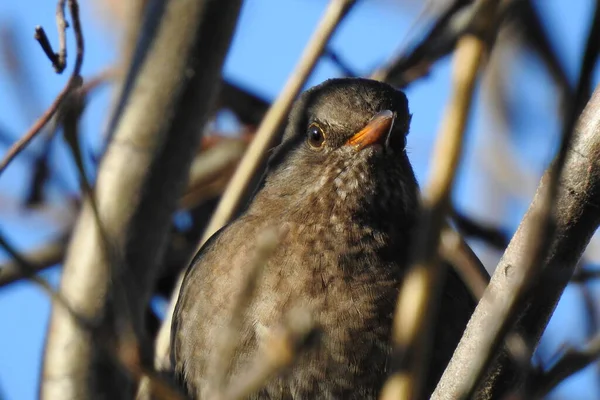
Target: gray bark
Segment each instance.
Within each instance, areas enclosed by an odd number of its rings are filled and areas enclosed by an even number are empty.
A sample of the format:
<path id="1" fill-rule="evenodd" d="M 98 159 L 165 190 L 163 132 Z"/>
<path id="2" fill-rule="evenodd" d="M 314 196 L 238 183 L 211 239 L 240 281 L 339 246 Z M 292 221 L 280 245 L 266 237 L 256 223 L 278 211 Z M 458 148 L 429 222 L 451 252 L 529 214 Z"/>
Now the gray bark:
<path id="1" fill-rule="evenodd" d="M 157 23 L 143 25 L 143 36 L 133 57 L 109 133 L 110 142 L 100 167 L 95 194 L 102 225 L 99 230 L 89 200 L 84 205 L 68 249 L 61 282 L 61 292 L 72 307 L 84 318 L 95 322 L 96 329 L 91 330 L 83 326 L 59 306 L 54 306 L 48 333 L 40 394 L 46 399 L 132 398 L 135 387 L 135 375 L 114 360 L 128 361 L 126 355 L 131 354 L 138 363 L 151 365 L 152 354 L 137 354 L 137 349 L 127 347 L 139 343 L 126 335 L 130 325 L 136 338 L 143 333 L 143 318 L 165 249 L 172 215 L 187 181 L 188 171 L 204 125 L 209 116 L 220 80 L 221 69 L 237 21 L 241 0 L 180 0 L 164 2 L 150 1 L 146 20 L 153 17 Z M 101 230 L 108 240 L 103 242 Z"/>
<path id="2" fill-rule="evenodd" d="M 600 223 L 600 208 L 598 201 L 600 194 L 600 86 L 595 91 L 578 121 L 562 173 L 555 209 L 556 230 L 541 274 L 531 287 L 526 309 L 520 316 L 516 328 L 530 344 L 537 344 L 556 305 L 590 239 Z M 529 248 L 527 239 L 536 225 L 538 213 L 547 184 L 548 170 L 541 182 L 531 205 L 496 269 L 489 286 L 471 319 L 460 343 L 433 396 L 434 399 L 459 399 L 466 379 L 472 374 L 473 359 L 480 357 L 479 344 L 483 342 L 488 333 L 486 327 L 492 319 L 507 318 L 507 315 L 497 313 L 505 311 L 502 300 L 516 288 L 516 271 L 523 265 Z M 506 353 L 502 352 L 491 368 L 492 374 L 479 396 L 483 398 L 518 384 L 519 377 Z"/>

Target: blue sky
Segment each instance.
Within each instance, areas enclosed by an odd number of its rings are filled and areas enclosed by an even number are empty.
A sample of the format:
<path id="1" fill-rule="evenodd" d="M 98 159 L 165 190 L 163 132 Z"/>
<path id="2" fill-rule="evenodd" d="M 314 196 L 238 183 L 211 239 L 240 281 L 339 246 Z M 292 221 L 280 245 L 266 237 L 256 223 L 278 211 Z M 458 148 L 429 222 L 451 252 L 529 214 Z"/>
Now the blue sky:
<path id="1" fill-rule="evenodd" d="M 550 81 L 533 58 L 527 58 L 512 67 L 507 87 L 522 109 L 510 141 L 482 104 L 488 98 L 478 94 L 455 196 L 456 202 L 461 209 L 485 221 L 496 223 L 512 232 L 523 215 L 536 184 L 556 145 L 557 125 L 557 95 L 549 87 Z M 224 76 L 272 100 L 283 86 L 327 4 L 322 0 L 251 0 L 245 2 L 237 32 L 225 65 Z M 27 283 L 19 283 L 0 290 L 0 395 L 8 399 L 31 399 L 36 397 L 44 338 L 50 307 L 47 297 L 37 288 Z M 23 105 L 15 101 L 15 87 L 4 71 L 0 69 L 0 128 L 7 129 L 16 139 L 61 89 L 67 77 L 56 75 L 32 36 L 35 25 L 44 25 L 52 43 L 56 43 L 54 15 L 55 6 L 53 1 L 20 0 L 0 2 L 0 28 L 15 26 L 20 50 L 25 58 L 35 91 L 28 97 L 29 114 L 23 112 Z M 332 47 L 360 74 L 367 74 L 402 46 L 417 10 L 400 6 L 400 2 L 363 0 L 350 14 L 332 40 Z M 410 87 L 407 92 L 413 117 L 408 147 L 419 181 L 425 183 L 432 145 L 442 111 L 449 94 L 450 62 L 444 61 L 435 67 L 430 76 Z M 0 222 L 2 230 L 23 250 L 49 240 L 56 232 L 56 222 L 63 214 L 18 209 L 29 181 L 27 163 L 17 160 L 0 179 Z M 592 13 L 592 1 L 539 0 L 553 41 L 568 70 L 570 78 L 574 80 L 589 19 Z M 110 23 L 102 19 L 97 2 L 81 2 L 86 48 L 83 77 L 92 77 L 115 61 L 118 36 Z M 543 355 L 550 354 L 563 343 L 581 343 L 584 339 L 585 316 L 581 310 L 581 295 L 575 288 L 568 288 L 542 343 Z M 526 167 L 535 184 L 521 190 L 518 195 L 503 195 L 498 183 L 481 165 L 484 151 L 499 151 L 498 143 L 508 143 L 508 149 L 517 154 L 515 162 Z M 86 144 L 97 150 L 106 120 L 111 93 L 104 88 L 90 101 L 84 119 Z M 576 394 L 579 399 L 600 398 L 600 383 L 596 382 L 592 367 L 565 382 L 555 393 L 555 398 Z M 52 160 L 55 166 L 68 170 L 68 186 L 75 193 L 77 186 L 69 155 L 63 148 L 54 147 Z M 309 81 L 309 86 L 340 74 L 336 66 L 327 61 L 321 61 Z M 54 283 L 59 281 L 59 268 L 54 268 L 43 275 Z M 498 255 L 487 253 L 482 258 L 492 267 Z M 52 189 L 56 205 L 60 209 L 59 190 Z M 599 303 L 600 286 L 595 286 L 595 296 Z M 69 50 L 74 48 L 69 36 Z M 39 142 L 33 147 L 39 151 Z"/>

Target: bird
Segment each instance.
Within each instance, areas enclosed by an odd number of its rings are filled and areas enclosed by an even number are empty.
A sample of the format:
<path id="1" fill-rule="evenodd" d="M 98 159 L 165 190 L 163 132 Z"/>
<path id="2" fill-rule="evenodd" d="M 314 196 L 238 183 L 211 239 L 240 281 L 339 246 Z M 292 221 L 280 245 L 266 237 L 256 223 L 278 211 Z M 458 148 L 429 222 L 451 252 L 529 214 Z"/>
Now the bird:
<path id="1" fill-rule="evenodd" d="M 255 295 L 246 307 L 239 329 L 239 343 L 228 365 L 228 379 L 238 376 L 261 351 L 269 337 L 293 310 L 302 309 L 308 312 L 320 332 L 317 344 L 299 355 L 292 366 L 266 381 L 263 388 L 250 395 L 249 399 L 376 399 L 389 373 L 392 355 L 391 334 L 393 317 L 400 285 L 407 270 L 419 212 L 419 186 L 407 154 L 406 143 L 411 118 L 406 95 L 388 84 L 364 78 L 334 78 L 304 91 L 292 106 L 281 143 L 271 151 L 263 179 L 251 200 L 237 218 L 213 235 L 197 253 L 185 274 L 173 316 L 170 354 L 173 371 L 178 382 L 193 399 L 208 399 L 215 390 L 211 375 L 220 340 L 231 317 L 234 300 L 241 295 L 249 266 L 257 252 L 257 238 L 267 229 L 281 229 L 281 238 L 266 261 L 256 286 Z M 449 269 L 443 288 L 426 386 L 426 393 L 432 392 L 451 356 L 476 305 L 476 301 L 456 273 Z"/>

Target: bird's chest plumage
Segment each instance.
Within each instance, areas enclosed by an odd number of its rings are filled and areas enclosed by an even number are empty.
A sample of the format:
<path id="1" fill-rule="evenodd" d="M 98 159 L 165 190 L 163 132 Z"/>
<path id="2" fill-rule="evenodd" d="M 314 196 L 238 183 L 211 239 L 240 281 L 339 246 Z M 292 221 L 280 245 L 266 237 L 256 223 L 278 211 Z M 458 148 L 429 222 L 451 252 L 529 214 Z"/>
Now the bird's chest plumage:
<path id="1" fill-rule="evenodd" d="M 397 235 L 358 223 L 340 224 L 334 216 L 321 224 L 306 224 L 292 220 L 285 223 L 288 229 L 286 237 L 268 263 L 257 297 L 248 314 L 252 316 L 248 323 L 255 327 L 256 347 L 294 308 L 309 311 L 322 333 L 317 347 L 302 355 L 295 367 L 286 375 L 272 382 L 263 392 L 264 397 L 283 398 L 287 395 L 297 398 L 309 398 L 318 394 L 320 398 L 374 398 L 385 375 L 391 321 L 403 262 L 396 255 L 404 253 L 396 241 Z"/>
<path id="2" fill-rule="evenodd" d="M 280 208 L 281 213 L 265 215 L 249 213 L 234 224 L 220 236 L 212 249 L 217 249 L 226 243 L 235 250 L 226 261 L 214 258 L 217 250 L 208 251 L 187 277 L 183 287 L 190 289 L 181 296 L 176 319 L 180 333 L 176 346 L 176 368 L 201 399 L 210 386 L 210 364 L 217 344 L 231 313 L 232 302 L 242 289 L 249 260 L 253 259 L 255 240 L 267 228 L 285 227 L 286 233 L 270 256 L 264 269 L 253 300 L 247 305 L 238 349 L 231 365 L 230 376 L 239 376 L 261 352 L 269 337 L 294 310 L 300 309 L 309 313 L 322 333 L 317 345 L 301 355 L 293 367 L 284 374 L 272 379 L 254 399 L 302 399 L 313 398 L 336 399 L 375 399 L 386 375 L 392 317 L 407 250 L 411 221 L 404 219 L 402 210 L 381 215 L 364 214 L 364 210 L 372 210 L 368 204 L 360 204 L 354 209 L 348 207 L 353 201 L 352 191 L 345 193 L 345 202 L 335 202 L 321 192 L 296 207 Z M 374 198 L 385 200 L 386 196 L 374 191 Z M 333 191 L 331 196 L 339 196 L 340 191 Z M 199 298 L 211 301 L 194 301 Z"/>

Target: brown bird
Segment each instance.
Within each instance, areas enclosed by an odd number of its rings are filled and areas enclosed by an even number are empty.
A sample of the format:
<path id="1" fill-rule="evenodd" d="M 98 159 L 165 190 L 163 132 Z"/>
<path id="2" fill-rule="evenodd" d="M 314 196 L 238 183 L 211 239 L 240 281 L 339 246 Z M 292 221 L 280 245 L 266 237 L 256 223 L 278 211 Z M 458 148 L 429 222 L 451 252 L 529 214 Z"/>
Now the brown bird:
<path id="1" fill-rule="evenodd" d="M 391 325 L 400 282 L 405 271 L 418 211 L 418 186 L 405 149 L 410 117 L 406 95 L 388 85 L 370 79 L 331 79 L 303 93 L 292 108 L 282 143 L 273 151 L 264 181 L 244 213 L 212 237 L 198 253 L 186 274 L 176 308 L 172 326 L 171 357 L 176 376 L 193 398 L 207 398 L 215 389 L 210 378 L 219 341 L 231 317 L 233 303 L 243 287 L 249 265 L 255 256 L 256 240 L 266 229 L 284 226 L 286 233 L 266 264 L 256 290 L 256 295 L 243 316 L 239 345 L 229 366 L 229 376 L 237 376 L 261 350 L 261 346 L 272 331 L 278 327 L 292 309 L 301 308 L 308 311 L 323 333 L 315 347 L 301 354 L 292 367 L 267 382 L 265 387 L 250 398 L 260 399 L 376 399 L 389 371 Z M 430 363 L 431 369 L 426 383 L 428 392 L 432 391 L 455 348 L 476 303 L 460 279 L 451 270 L 446 280 Z"/>

